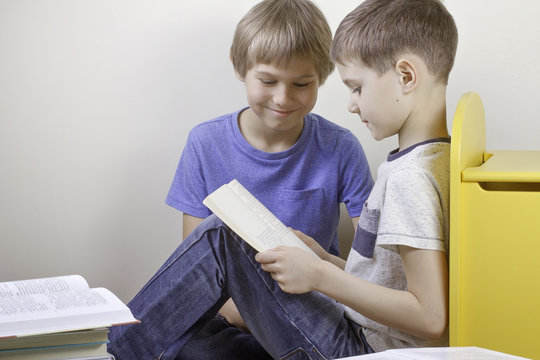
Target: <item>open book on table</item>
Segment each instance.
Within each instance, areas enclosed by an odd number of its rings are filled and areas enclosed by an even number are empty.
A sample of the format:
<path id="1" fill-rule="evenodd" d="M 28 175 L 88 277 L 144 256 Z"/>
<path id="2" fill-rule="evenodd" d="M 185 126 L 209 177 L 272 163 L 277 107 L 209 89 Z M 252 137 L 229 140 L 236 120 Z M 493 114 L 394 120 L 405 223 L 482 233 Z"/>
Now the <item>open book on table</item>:
<path id="1" fill-rule="evenodd" d="M 244 240 L 259 252 L 265 251 L 281 245 L 298 247 L 317 256 L 311 249 L 288 228 L 242 185 L 235 179 L 219 188 L 206 197 L 203 202 L 207 207 Z"/>
<path id="2" fill-rule="evenodd" d="M 0 283 L 0 339 L 8 337 L 15 337 L 87 329 L 93 329 L 138 322 L 124 303 L 110 291 L 104 288 L 90 288 L 85 279 L 78 275 L 65 276 L 6 282 Z"/>

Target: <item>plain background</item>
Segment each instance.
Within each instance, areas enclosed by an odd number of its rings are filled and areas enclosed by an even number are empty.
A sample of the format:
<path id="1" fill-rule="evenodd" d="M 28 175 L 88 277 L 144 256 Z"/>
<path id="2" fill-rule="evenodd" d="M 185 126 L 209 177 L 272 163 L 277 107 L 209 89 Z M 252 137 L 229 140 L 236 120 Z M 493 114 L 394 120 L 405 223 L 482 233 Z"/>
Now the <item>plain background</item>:
<path id="1" fill-rule="evenodd" d="M 235 25 L 256 0 L 186 2 L 179 0 L 0 0 L 0 281 L 78 273 L 84 276 L 92 287 L 105 286 L 127 302 L 165 260 L 181 240 L 181 213 L 167 206 L 164 202 L 189 130 L 198 123 L 246 106 L 244 87 L 235 77 L 227 55 Z M 540 24 L 537 20 L 540 4 L 533 0 L 446 0 L 446 5 L 455 18 L 460 34 L 458 53 L 448 89 L 448 107 L 449 127 L 459 97 L 466 91 L 479 92 L 487 109 L 487 149 L 538 150 L 539 110 L 538 104 Z M 378 165 L 397 144 L 396 137 L 379 142 L 374 141 L 357 116 L 347 113 L 348 92 L 335 71 L 320 90 L 318 103 L 314 111 L 352 130 L 362 142 L 374 174 Z M 361 1 L 316 0 L 334 31 L 340 20 Z"/>

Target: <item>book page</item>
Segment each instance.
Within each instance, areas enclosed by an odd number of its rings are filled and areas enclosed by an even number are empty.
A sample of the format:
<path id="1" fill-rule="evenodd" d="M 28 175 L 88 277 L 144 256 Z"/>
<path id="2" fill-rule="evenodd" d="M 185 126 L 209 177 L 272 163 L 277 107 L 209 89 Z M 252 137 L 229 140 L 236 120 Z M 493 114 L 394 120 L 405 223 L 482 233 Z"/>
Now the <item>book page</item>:
<path id="1" fill-rule="evenodd" d="M 427 348 L 405 349 L 396 349 L 388 350 L 384 353 L 389 353 L 402 356 L 404 359 L 425 360 L 467 360 L 471 359 L 480 360 L 494 360 L 498 359 L 502 360 L 519 359 L 525 359 L 523 358 L 478 347 L 441 347 L 439 348 Z"/>
<path id="2" fill-rule="evenodd" d="M 137 322 L 125 304 L 107 289 L 101 288 L 84 289 L 9 297 L 0 298 L 0 337 L 14 336 L 92 328 L 107 327 L 115 324 Z"/>
<path id="3" fill-rule="evenodd" d="M 0 358 L 8 360 L 83 360 L 106 360 L 115 359 L 107 353 L 107 342 L 104 343 L 92 344 L 67 344 L 44 348 L 33 348 L 9 350 L 0 351 Z"/>
<path id="4" fill-rule="evenodd" d="M 348 357 L 336 359 L 334 360 L 406 360 L 406 359 L 399 355 L 393 355 L 388 353 L 388 351 L 381 351 L 383 352 L 372 353 L 370 354 L 360 355 Z"/>
<path id="5" fill-rule="evenodd" d="M 26 295 L 42 293 L 48 293 L 68 290 L 73 289 L 88 289 L 89 287 L 85 279 L 79 275 L 71 275 L 67 276 L 63 276 L 16 281 L 4 282 L 0 283 L 0 298 L 5 297 L 21 296 Z"/>
<path id="6" fill-rule="evenodd" d="M 42 347 L 69 344 L 79 344 L 102 343 L 107 342 L 109 330 L 108 328 L 100 328 L 94 329 L 59 332 L 36 335 L 32 335 L 8 338 L 4 338 L 0 340 L 0 350 L 5 350 L 38 347 Z M 0 360 L 2 357 L 0 354 Z"/>
<path id="7" fill-rule="evenodd" d="M 371 354 L 355 356 L 337 359 L 335 360 L 381 360 L 385 359 L 400 360 L 468 360 L 472 359 L 477 360 L 526 360 L 526 358 L 519 357 L 478 347 L 438 347 L 436 348 L 413 348 L 393 349 Z"/>
<path id="8" fill-rule="evenodd" d="M 234 209 L 229 209 L 229 204 L 234 201 L 233 199 L 223 200 L 215 198 L 217 205 L 223 204 L 227 206 L 227 210 L 221 209 L 226 218 L 222 218 L 220 213 L 216 213 L 211 207 L 211 209 L 240 236 L 254 247 L 257 251 L 262 251 L 274 248 L 281 245 L 288 246 L 296 246 L 316 256 L 316 254 L 257 199 L 243 186 L 236 180 L 232 180 L 227 186 L 241 201 L 243 205 L 235 205 Z M 233 226 L 227 222 L 232 220 Z M 232 198 L 231 194 L 226 196 Z M 213 192 L 209 197 L 214 196 Z M 216 191 L 216 193 L 220 191 L 221 188 Z"/>
<path id="9" fill-rule="evenodd" d="M 266 226 L 263 221 L 250 211 L 249 207 L 237 196 L 227 184 L 225 184 L 216 190 L 204 199 L 203 204 L 205 205 L 236 233 L 258 251 L 263 251 L 268 249 L 256 239 L 260 229 L 264 229 Z"/>

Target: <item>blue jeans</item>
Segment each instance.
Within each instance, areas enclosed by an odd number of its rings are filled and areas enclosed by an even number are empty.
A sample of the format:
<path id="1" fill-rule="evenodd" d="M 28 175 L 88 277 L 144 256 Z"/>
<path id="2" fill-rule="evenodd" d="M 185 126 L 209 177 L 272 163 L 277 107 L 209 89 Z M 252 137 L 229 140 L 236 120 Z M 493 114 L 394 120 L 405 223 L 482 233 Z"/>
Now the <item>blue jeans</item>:
<path id="1" fill-rule="evenodd" d="M 252 334 L 246 333 L 240 329 L 230 325 L 226 319 L 220 315 L 216 315 L 213 319 L 205 324 L 203 328 L 188 341 L 184 346 L 177 350 L 169 350 L 169 352 L 174 352 L 177 360 L 187 359 L 206 360 L 272 360 L 272 358 L 259 343 Z"/>
<path id="2" fill-rule="evenodd" d="M 141 320 L 141 324 L 111 327 L 109 350 L 119 360 L 176 359 L 183 346 L 210 321 L 228 298 L 232 298 L 251 332 L 268 353 L 275 359 L 330 359 L 362 354 L 370 350 L 360 334 L 360 327 L 346 319 L 342 305 L 318 292 L 296 295 L 283 292 L 267 272 L 263 271 L 254 259 L 256 252 L 215 216 L 210 216 L 199 225 L 182 243 L 128 305 L 135 317 Z"/>

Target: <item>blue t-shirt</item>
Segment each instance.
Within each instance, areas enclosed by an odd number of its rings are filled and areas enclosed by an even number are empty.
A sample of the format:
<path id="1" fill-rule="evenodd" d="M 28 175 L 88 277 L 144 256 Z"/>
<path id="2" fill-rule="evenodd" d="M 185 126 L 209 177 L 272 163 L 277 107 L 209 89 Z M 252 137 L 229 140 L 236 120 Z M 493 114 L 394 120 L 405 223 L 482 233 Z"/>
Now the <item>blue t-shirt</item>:
<path id="1" fill-rule="evenodd" d="M 205 197 L 222 185 L 236 178 L 240 182 L 286 225 L 303 232 L 317 240 L 325 249 L 334 254 L 338 254 L 337 228 L 339 220 L 339 204 L 344 202 L 351 217 L 359 216 L 373 185 L 373 181 L 367 160 L 358 139 L 348 130 L 312 113 L 306 115 L 302 133 L 296 144 L 286 151 L 275 153 L 266 153 L 251 146 L 242 135 L 238 126 L 238 115 L 243 110 L 224 115 L 196 126 L 190 133 L 166 200 L 167 204 L 185 213 L 196 217 L 205 218 L 212 213 L 201 203 Z"/>

